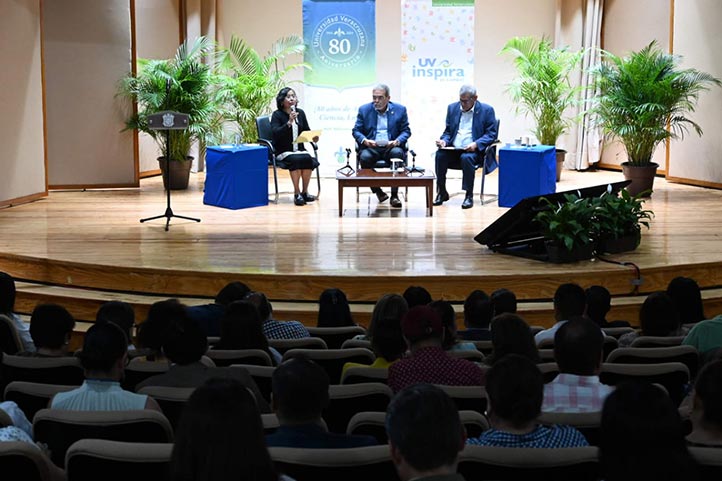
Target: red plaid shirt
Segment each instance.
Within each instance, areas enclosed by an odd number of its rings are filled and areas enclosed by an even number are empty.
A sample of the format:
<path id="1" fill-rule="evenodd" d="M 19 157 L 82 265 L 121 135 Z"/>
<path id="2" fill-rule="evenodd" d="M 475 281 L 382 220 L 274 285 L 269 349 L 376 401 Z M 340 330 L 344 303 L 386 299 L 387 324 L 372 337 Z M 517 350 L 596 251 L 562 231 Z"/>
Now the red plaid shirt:
<path id="1" fill-rule="evenodd" d="M 451 357 L 440 347 L 425 347 L 418 350 L 410 357 L 398 361 L 389 366 L 388 384 L 395 393 L 408 386 L 419 383 L 462 386 L 483 386 L 485 379 L 484 373 L 479 366 L 470 361 Z"/>
<path id="2" fill-rule="evenodd" d="M 602 384 L 597 376 L 580 376 L 561 372 L 553 381 L 544 385 L 544 399 L 542 407 L 542 412 L 592 412 L 601 411 L 606 396 L 612 392 L 615 387 Z"/>

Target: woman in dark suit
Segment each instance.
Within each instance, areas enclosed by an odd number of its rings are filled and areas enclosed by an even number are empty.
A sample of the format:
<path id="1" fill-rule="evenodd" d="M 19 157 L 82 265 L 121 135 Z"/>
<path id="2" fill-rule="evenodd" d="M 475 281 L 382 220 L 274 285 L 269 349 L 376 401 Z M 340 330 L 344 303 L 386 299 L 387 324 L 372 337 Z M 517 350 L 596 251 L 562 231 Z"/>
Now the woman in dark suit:
<path id="1" fill-rule="evenodd" d="M 294 188 L 294 204 L 300 206 L 315 200 L 315 196 L 308 194 L 308 187 L 312 172 L 318 165 L 316 159 L 307 151 L 302 143 L 298 144 L 293 142 L 301 132 L 310 130 L 304 110 L 297 109 L 298 100 L 295 91 L 287 86 L 279 91 L 276 98 L 277 110 L 273 112 L 271 123 L 273 134 L 273 142 L 276 153 L 276 160 L 284 164 L 289 169 Z M 319 137 L 314 137 L 312 141 L 317 142 Z M 302 190 L 299 185 L 299 180 L 302 180 Z"/>

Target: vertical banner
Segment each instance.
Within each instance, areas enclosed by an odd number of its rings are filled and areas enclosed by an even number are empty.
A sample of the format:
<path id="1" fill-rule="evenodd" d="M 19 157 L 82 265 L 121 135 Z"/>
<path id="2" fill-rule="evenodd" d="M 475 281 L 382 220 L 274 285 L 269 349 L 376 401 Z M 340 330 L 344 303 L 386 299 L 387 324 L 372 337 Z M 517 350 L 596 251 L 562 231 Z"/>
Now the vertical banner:
<path id="1" fill-rule="evenodd" d="M 302 108 L 307 114 L 311 128 L 322 129 L 321 174 L 330 175 L 346 161 L 345 148 L 355 148 L 351 133 L 359 105 L 371 101 L 371 86 L 376 82 L 375 0 L 343 1 L 321 0 L 303 0 L 303 37 L 307 48 L 304 60 L 312 67 L 304 73 L 305 88 Z M 355 154 L 351 154 L 351 162 L 355 168 Z"/>
<path id="2" fill-rule="evenodd" d="M 434 140 L 439 138 L 445 128 L 446 105 L 458 100 L 458 91 L 462 84 L 474 84 L 474 0 L 401 0 L 401 37 L 402 47 L 401 70 L 401 83 L 404 102 L 413 118 L 409 118 L 413 132 L 411 143 L 418 155 L 417 163 L 433 167 Z"/>

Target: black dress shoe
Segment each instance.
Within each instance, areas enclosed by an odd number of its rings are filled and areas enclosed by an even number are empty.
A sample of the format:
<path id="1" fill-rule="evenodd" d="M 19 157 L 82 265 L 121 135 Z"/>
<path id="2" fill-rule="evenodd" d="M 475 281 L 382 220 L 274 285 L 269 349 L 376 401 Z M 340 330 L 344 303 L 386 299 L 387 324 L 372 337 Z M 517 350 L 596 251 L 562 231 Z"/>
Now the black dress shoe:
<path id="1" fill-rule="evenodd" d="M 437 195 L 433 203 L 434 206 L 439 206 L 443 204 L 443 202 L 447 201 L 449 200 L 449 196 L 448 192 L 444 191 L 440 191 Z"/>
<path id="2" fill-rule="evenodd" d="M 391 197 L 390 204 L 392 207 L 396 208 L 400 208 L 402 207 L 402 203 L 398 197 Z"/>
<path id="3" fill-rule="evenodd" d="M 378 201 L 380 203 L 381 203 L 389 199 L 389 195 L 382 191 L 376 192 L 376 194 Z"/>
<path id="4" fill-rule="evenodd" d="M 303 195 L 299 193 L 300 194 L 296 194 L 294 198 L 294 204 L 297 206 L 302 206 L 306 204 L 306 202 L 304 199 Z"/>
<path id="5" fill-rule="evenodd" d="M 306 203 L 315 201 L 316 200 L 316 196 L 314 196 L 305 192 L 301 193 L 301 194 Z"/>
<path id="6" fill-rule="evenodd" d="M 473 197 L 469 196 L 467 196 L 462 203 L 462 206 L 461 204 L 462 209 L 468 209 L 473 207 Z"/>

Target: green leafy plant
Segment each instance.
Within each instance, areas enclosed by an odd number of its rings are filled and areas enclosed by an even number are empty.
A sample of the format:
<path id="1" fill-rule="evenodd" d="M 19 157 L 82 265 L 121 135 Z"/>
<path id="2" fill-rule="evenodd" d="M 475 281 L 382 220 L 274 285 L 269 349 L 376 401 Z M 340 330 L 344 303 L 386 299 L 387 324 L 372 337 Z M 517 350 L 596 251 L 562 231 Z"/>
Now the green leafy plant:
<path id="1" fill-rule="evenodd" d="M 515 37 L 508 41 L 500 53 L 512 55 L 518 72 L 516 79 L 509 85 L 508 90 L 519 111 L 532 116 L 535 123 L 534 134 L 542 145 L 555 145 L 559 136 L 567 131 L 571 121 L 566 115 L 569 108 L 577 102 L 578 94 L 581 89 L 572 85 L 569 78 L 579 65 L 584 51 L 571 51 L 567 48 L 553 48 L 550 41 L 544 37 L 540 40 L 533 37 Z"/>
<path id="2" fill-rule="evenodd" d="M 608 52 L 603 52 L 603 62 L 593 70 L 596 87 L 599 92 L 591 111 L 608 137 L 619 139 L 626 150 L 629 163 L 636 166 L 650 165 L 653 153 L 657 146 L 665 140 L 682 138 L 691 126 L 698 135 L 702 134 L 701 127 L 687 116 L 690 112 L 694 112 L 700 93 L 713 85 L 721 85 L 720 80 L 711 75 L 695 69 L 679 69 L 681 57 L 663 52 L 656 43 L 652 42 L 641 50 L 623 58 Z"/>
<path id="3" fill-rule="evenodd" d="M 239 134 L 244 142 L 254 142 L 256 138 L 256 117 L 269 113 L 275 108 L 273 101 L 277 93 L 286 83 L 285 77 L 290 72 L 298 68 L 311 68 L 304 62 L 285 65 L 284 60 L 291 55 L 304 53 L 305 49 L 302 38 L 295 36 L 290 36 L 279 39 L 271 47 L 270 51 L 263 57 L 244 40 L 232 35 L 228 49 L 224 51 L 220 66 L 223 73 L 220 77 L 221 83 L 219 95 L 227 104 L 226 118 L 237 123 Z"/>
<path id="4" fill-rule="evenodd" d="M 571 194 L 565 194 L 563 202 L 554 203 L 543 197 L 539 200 L 544 208 L 535 215 L 534 221 L 540 225 L 544 236 L 547 240 L 570 251 L 578 247 L 591 244 L 593 228 L 595 206 L 590 198 L 581 198 L 577 195 Z"/>
<path id="5" fill-rule="evenodd" d="M 199 37 L 192 44 L 185 42 L 179 46 L 173 58 L 161 60 L 138 59 L 138 75 L 129 75 L 121 80 L 118 95 L 137 101 L 137 111 L 126 120 L 126 129 L 137 129 L 148 134 L 155 140 L 164 156 L 169 155 L 170 159 L 176 161 L 187 160 L 193 141 L 216 143 L 222 130 L 222 118 L 219 114 L 219 107 L 211 90 L 215 80 L 212 72 L 212 56 L 215 51 L 214 43 L 204 37 Z M 165 131 L 151 130 L 148 123 L 148 115 L 167 110 L 189 114 L 189 127 L 185 130 L 170 130 L 170 152 L 168 148 Z M 211 62 L 204 64 L 204 59 Z"/>
<path id="6" fill-rule="evenodd" d="M 643 204 L 645 200 L 641 198 L 645 193 L 632 196 L 627 190 L 621 190 L 618 196 L 607 192 L 594 200 L 594 208 L 595 230 L 594 235 L 596 239 L 619 239 L 626 236 L 639 235 L 642 226 L 649 228 L 649 222 L 654 216 L 653 211 L 644 209 Z"/>

